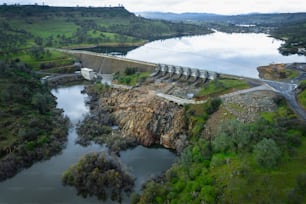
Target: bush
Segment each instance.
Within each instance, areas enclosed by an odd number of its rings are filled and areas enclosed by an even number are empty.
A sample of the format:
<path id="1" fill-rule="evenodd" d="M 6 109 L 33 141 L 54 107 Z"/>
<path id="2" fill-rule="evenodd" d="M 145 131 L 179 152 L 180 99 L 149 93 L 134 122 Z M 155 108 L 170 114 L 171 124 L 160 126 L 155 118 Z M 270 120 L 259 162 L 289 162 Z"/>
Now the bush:
<path id="1" fill-rule="evenodd" d="M 126 68 L 124 73 L 127 75 L 132 75 L 136 73 L 137 69 L 138 68 L 132 68 L 128 67 Z"/>
<path id="2" fill-rule="evenodd" d="M 220 166 L 225 164 L 225 159 L 222 155 L 216 154 L 214 154 L 211 160 L 210 167 L 213 168 Z"/>
<path id="3" fill-rule="evenodd" d="M 220 98 L 213 98 L 213 99 L 208 101 L 208 104 L 206 108 L 206 111 L 209 115 L 217 111 L 218 110 L 220 105 L 221 105 L 222 101 Z"/>
<path id="4" fill-rule="evenodd" d="M 137 204 L 138 203 L 140 199 L 140 195 L 136 193 L 133 193 L 131 196 L 131 204 Z"/>
<path id="5" fill-rule="evenodd" d="M 230 120 L 223 123 L 222 123 L 219 130 L 213 143 L 214 148 L 216 151 L 225 152 L 230 150 L 236 152 L 240 151 L 246 148 L 251 140 L 251 135 L 250 137 L 249 131 L 246 125 L 242 123 L 237 120 Z"/>
<path id="6" fill-rule="evenodd" d="M 306 173 L 304 173 L 299 175 L 298 174 L 296 181 L 296 188 L 299 193 L 303 195 L 305 195 L 306 193 Z"/>
<path id="7" fill-rule="evenodd" d="M 259 166 L 266 168 L 271 168 L 276 167 L 280 158 L 281 154 L 281 152 L 279 148 L 273 139 L 269 139 L 265 138 L 255 145 L 254 152 L 253 150 L 255 160 Z"/>
<path id="8" fill-rule="evenodd" d="M 62 178 L 64 185 L 71 185 L 76 187 L 79 195 L 81 195 L 84 197 L 95 195 L 98 199 L 102 200 L 106 200 L 109 195 L 113 201 L 121 201 L 121 197 L 122 191 L 129 192 L 131 191 L 134 184 L 134 181 L 130 175 L 123 171 L 121 166 L 117 159 L 113 157 L 107 155 L 103 153 L 93 153 L 85 155 L 76 165 L 71 167 L 66 171 L 64 173 Z"/>

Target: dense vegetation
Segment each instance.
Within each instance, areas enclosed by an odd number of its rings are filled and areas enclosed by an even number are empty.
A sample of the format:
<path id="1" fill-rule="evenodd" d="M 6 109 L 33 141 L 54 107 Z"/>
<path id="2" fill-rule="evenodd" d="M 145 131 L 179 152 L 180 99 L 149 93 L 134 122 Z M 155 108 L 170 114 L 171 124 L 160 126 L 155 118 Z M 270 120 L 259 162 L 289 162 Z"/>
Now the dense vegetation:
<path id="1" fill-rule="evenodd" d="M 209 105 L 193 105 L 186 108 L 186 115 L 190 122 L 191 143 L 182 153 L 179 161 L 172 166 L 161 178 L 150 181 L 145 185 L 144 190 L 141 196 L 134 196 L 133 203 L 190 203 L 191 199 L 193 203 L 304 203 L 306 199 L 305 192 L 306 179 L 305 164 L 304 160 L 306 153 L 305 126 L 296 120 L 284 101 L 280 101 L 278 111 L 264 114 L 254 122 L 245 124 L 230 117 L 226 117 L 219 130 L 213 138 L 206 138 L 201 135 L 208 114 L 207 107 L 219 103 L 214 102 Z M 219 106 L 214 105 L 213 111 Z"/>
<path id="2" fill-rule="evenodd" d="M 67 129 L 67 120 L 62 117 L 62 111 L 56 108 L 55 98 L 50 93 L 49 88 L 41 84 L 37 76 L 32 71 L 28 69 L 26 65 L 18 61 L 13 61 L 9 63 L 0 62 L 0 113 L 1 117 L 0 126 L 0 181 L 14 175 L 23 168 L 31 165 L 35 161 L 46 159 L 57 153 L 61 150 L 63 145 L 66 140 Z"/>
<path id="3" fill-rule="evenodd" d="M 289 23 L 285 23 L 280 26 L 275 30 L 272 32 L 272 36 L 286 41 L 285 42 L 281 47 L 280 50 L 281 53 L 286 55 L 293 54 L 301 54 L 306 55 L 306 25 L 305 21 L 301 21 L 303 22 L 298 22 L 290 24 Z"/>
<path id="4" fill-rule="evenodd" d="M 114 74 L 114 76 L 113 80 L 118 82 L 120 84 L 130 85 L 133 86 L 138 85 L 144 82 L 150 75 L 150 73 L 148 72 L 140 72 L 136 69 L 138 68 L 127 67 L 124 72 L 125 73 L 120 73 L 118 72 Z"/>
<path id="5" fill-rule="evenodd" d="M 75 186 L 78 192 L 78 194 L 84 197 L 91 196 L 97 196 L 98 199 L 103 200 L 107 200 L 110 196 L 111 200 L 120 202 L 122 199 L 122 192 L 129 192 L 133 189 L 134 182 L 133 178 L 123 170 L 119 162 L 116 158 L 110 156 L 103 153 L 92 153 L 86 155 L 79 160 L 78 163 L 73 166 L 71 166 L 68 170 L 64 172 L 62 180 L 65 185 Z"/>

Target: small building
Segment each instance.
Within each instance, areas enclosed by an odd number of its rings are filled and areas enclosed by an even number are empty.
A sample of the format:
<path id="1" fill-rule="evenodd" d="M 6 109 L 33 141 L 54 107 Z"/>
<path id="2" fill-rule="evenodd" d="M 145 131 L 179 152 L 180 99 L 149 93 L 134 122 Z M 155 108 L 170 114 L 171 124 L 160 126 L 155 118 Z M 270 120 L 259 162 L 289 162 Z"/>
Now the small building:
<path id="1" fill-rule="evenodd" d="M 86 79 L 91 81 L 92 80 L 96 78 L 96 74 L 92 69 L 88 68 L 81 68 L 81 75 Z"/>

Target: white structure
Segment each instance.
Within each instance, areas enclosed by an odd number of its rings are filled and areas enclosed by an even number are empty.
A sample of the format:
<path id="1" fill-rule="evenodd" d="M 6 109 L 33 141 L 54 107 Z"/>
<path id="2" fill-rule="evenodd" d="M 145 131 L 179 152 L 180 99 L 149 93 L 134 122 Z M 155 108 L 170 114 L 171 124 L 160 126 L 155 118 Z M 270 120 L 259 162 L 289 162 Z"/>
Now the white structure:
<path id="1" fill-rule="evenodd" d="M 104 84 L 108 85 L 112 85 L 113 75 L 111 74 L 102 74 L 100 75 L 102 79 L 101 78 L 101 83 Z"/>
<path id="2" fill-rule="evenodd" d="M 90 80 L 94 80 L 92 79 L 96 78 L 96 74 L 95 73 L 92 69 L 88 68 L 81 68 L 81 74 L 85 79 Z"/>

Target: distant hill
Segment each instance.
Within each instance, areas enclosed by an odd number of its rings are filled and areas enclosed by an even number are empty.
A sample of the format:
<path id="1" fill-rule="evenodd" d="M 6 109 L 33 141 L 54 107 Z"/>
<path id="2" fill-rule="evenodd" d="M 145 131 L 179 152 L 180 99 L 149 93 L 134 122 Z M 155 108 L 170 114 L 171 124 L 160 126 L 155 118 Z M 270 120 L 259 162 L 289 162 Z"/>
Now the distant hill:
<path id="1" fill-rule="evenodd" d="M 183 13 L 179 14 L 175 13 L 150 12 L 149 12 L 141 12 L 137 14 L 143 17 L 153 19 L 160 19 L 174 21 L 194 21 L 203 22 L 218 23 L 223 22 L 235 24 L 243 24 L 266 25 L 272 25 L 285 23 L 289 23 L 306 21 L 306 13 L 280 13 L 260 14 L 256 13 L 254 14 L 232 15 L 222 15 L 207 13 Z"/>
<path id="2" fill-rule="evenodd" d="M 167 12 L 168 13 L 160 12 L 139 12 L 135 14 L 145 17 L 143 18 L 156 19 L 160 19 L 172 21 L 187 21 L 192 20 L 190 21 L 205 19 L 215 18 L 221 15 L 206 13 L 180 13 L 182 14 Z"/>

